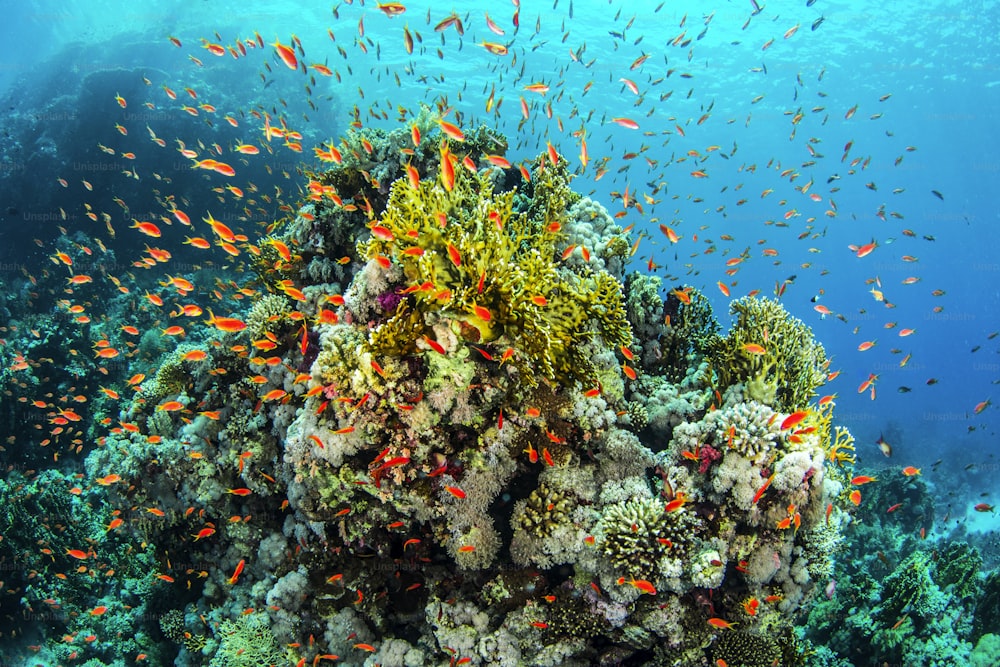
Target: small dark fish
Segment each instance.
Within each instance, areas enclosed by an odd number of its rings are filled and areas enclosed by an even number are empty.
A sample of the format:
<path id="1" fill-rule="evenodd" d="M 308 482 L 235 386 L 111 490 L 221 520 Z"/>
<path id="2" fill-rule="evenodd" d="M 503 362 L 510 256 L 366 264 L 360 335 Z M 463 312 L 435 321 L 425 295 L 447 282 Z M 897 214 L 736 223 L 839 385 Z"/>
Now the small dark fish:
<path id="1" fill-rule="evenodd" d="M 806 7 L 810 7 L 814 5 L 815 4 L 817 0 L 807 0 L 806 5 Z"/>
<path id="2" fill-rule="evenodd" d="M 979 351 L 981 349 L 981 345 L 977 345 L 971 349 L 971 353 L 975 353 Z"/>
<path id="3" fill-rule="evenodd" d="M 754 7 L 754 11 L 753 13 L 754 15 L 759 14 L 762 10 L 762 9 L 758 3 L 757 0 L 750 0 L 753 7 Z"/>
<path id="4" fill-rule="evenodd" d="M 811 28 L 812 31 L 815 31 L 825 21 L 825 16 L 821 16 L 821 17 L 817 19 L 812 23 Z"/>
<path id="5" fill-rule="evenodd" d="M 996 331 L 990 333 L 987 337 L 988 340 L 992 340 L 997 337 L 1000 333 L 1000 332 Z"/>
<path id="6" fill-rule="evenodd" d="M 938 191 L 936 190 L 931 190 L 931 193 L 937 197 L 939 199 L 943 201 L 944 199 L 943 195 Z"/>
<path id="7" fill-rule="evenodd" d="M 912 391 L 912 388 L 905 386 L 899 386 L 897 390 L 900 393 L 908 393 Z"/>
<path id="8" fill-rule="evenodd" d="M 968 471 L 976 467 L 978 465 L 975 463 L 970 463 L 970 464 L 965 465 L 964 470 Z"/>
<path id="9" fill-rule="evenodd" d="M 930 386 L 934 385 L 938 383 L 938 379 L 934 378 L 929 378 L 926 382 L 927 385 Z"/>
<path id="10" fill-rule="evenodd" d="M 933 242 L 936 241 L 936 237 L 932 235 L 923 235 L 922 239 Z"/>

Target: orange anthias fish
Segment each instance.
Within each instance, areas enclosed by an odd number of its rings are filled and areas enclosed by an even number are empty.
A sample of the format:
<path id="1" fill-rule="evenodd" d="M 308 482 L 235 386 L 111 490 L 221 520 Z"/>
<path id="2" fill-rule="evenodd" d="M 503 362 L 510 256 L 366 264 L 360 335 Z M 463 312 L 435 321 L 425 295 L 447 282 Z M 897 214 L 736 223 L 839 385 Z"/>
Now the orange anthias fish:
<path id="1" fill-rule="evenodd" d="M 274 46 L 278 55 L 282 61 L 289 69 L 296 70 L 298 69 L 298 61 L 293 47 L 291 46 L 282 44 L 278 39 L 271 45 Z"/>
<path id="2" fill-rule="evenodd" d="M 657 591 L 651 582 L 644 580 L 637 580 L 633 578 L 627 580 L 623 577 L 619 577 L 617 581 L 617 585 L 630 585 L 632 586 L 641 592 L 651 595 L 656 595 Z"/>
<path id="3" fill-rule="evenodd" d="M 768 488 L 774 477 L 774 473 L 772 473 L 765 481 L 759 489 L 755 493 L 752 500 L 752 504 L 756 504 L 760 499 Z"/>
<path id="4" fill-rule="evenodd" d="M 192 535 L 195 541 L 208 537 L 212 535 L 216 532 L 215 529 L 209 527 L 205 527 L 196 534 Z"/>
<path id="5" fill-rule="evenodd" d="M 780 426 L 780 430 L 787 430 L 801 423 L 808 415 L 808 411 L 799 411 L 790 415 L 783 420 Z"/>
<path id="6" fill-rule="evenodd" d="M 246 324 L 241 320 L 234 318 L 220 318 L 215 316 L 210 309 L 209 314 L 210 319 L 205 321 L 206 324 L 210 324 L 223 331 L 230 332 L 235 332 L 240 331 L 246 328 Z"/>
<path id="7" fill-rule="evenodd" d="M 239 576 L 242 572 L 245 565 L 245 561 L 241 559 L 237 565 L 233 574 L 227 581 L 230 585 L 234 585 L 237 581 Z"/>

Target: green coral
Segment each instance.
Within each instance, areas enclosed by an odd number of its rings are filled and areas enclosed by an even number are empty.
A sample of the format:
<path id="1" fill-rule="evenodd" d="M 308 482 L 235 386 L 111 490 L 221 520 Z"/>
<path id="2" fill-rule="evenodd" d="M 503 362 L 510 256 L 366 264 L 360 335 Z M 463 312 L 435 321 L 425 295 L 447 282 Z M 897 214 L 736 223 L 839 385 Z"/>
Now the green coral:
<path id="1" fill-rule="evenodd" d="M 709 299 L 697 289 L 690 287 L 686 289 L 687 301 L 682 301 L 672 292 L 668 295 L 664 310 L 671 315 L 667 332 L 661 339 L 662 354 L 660 363 L 667 377 L 674 382 L 682 381 L 689 369 L 698 365 L 707 352 L 720 343 L 719 331 L 720 327 L 714 315 Z"/>
<path id="2" fill-rule="evenodd" d="M 569 209 L 580 200 L 581 196 L 570 188 L 571 175 L 568 168 L 569 162 L 561 156 L 557 164 L 553 166 L 548 156 L 543 154 L 537 158 L 532 180 L 526 185 L 526 192 L 531 198 L 527 213 L 529 219 L 543 227 L 555 223 L 563 224 L 567 221 Z"/>
<path id="3" fill-rule="evenodd" d="M 977 641 L 993 629 L 1000 627 L 1000 569 L 994 569 L 985 579 L 982 584 L 982 592 L 977 601 L 976 605 L 971 637 L 972 641 Z"/>
<path id="4" fill-rule="evenodd" d="M 412 350 L 434 320 L 449 318 L 456 333 L 472 343 L 498 342 L 514 349 L 513 362 L 525 382 L 535 386 L 538 376 L 562 382 L 593 382 L 595 370 L 584 345 L 598 334 L 607 345 L 617 346 L 631 343 L 631 331 L 625 316 L 621 285 L 606 271 L 575 273 L 556 266 L 557 227 L 549 225 L 564 200 L 555 184 L 536 185 L 534 197 L 554 197 L 558 205 L 543 201 L 527 214 L 514 212 L 514 191 L 495 193 L 487 173 L 473 174 L 457 167 L 454 187 L 449 191 L 439 181 L 424 179 L 416 189 L 406 180 L 398 180 L 392 186 L 387 207 L 371 239 L 359 246 L 359 252 L 369 259 L 390 258 L 400 264 L 406 285 L 402 290 L 407 297 L 385 323 L 372 333 L 370 342 L 375 352 L 396 354 Z"/>
<path id="5" fill-rule="evenodd" d="M 977 549 L 965 542 L 952 542 L 939 554 L 932 575 L 934 581 L 942 590 L 950 586 L 953 596 L 960 599 L 976 596 L 980 593 L 979 572 L 983 562 L 982 557 Z"/>
<path id="6" fill-rule="evenodd" d="M 769 667 L 775 664 L 781 664 L 782 652 L 777 642 L 770 636 L 742 630 L 720 632 L 712 650 L 712 656 L 717 661 L 721 660 L 730 667 Z"/>
<path id="7" fill-rule="evenodd" d="M 633 431 L 639 432 L 649 424 L 649 416 L 647 407 L 641 403 L 634 401 L 629 401 L 626 406 L 626 415 L 622 415 L 622 422 L 630 426 Z"/>
<path id="8" fill-rule="evenodd" d="M 162 398 L 183 392 L 190 378 L 189 372 L 184 366 L 180 358 L 180 354 L 175 351 L 164 357 L 153 378 L 148 382 L 142 383 L 140 395 L 150 406 L 159 402 Z"/>
<path id="9" fill-rule="evenodd" d="M 881 602 L 872 612 L 871 617 L 887 627 L 893 626 L 906 615 L 925 617 L 933 614 L 942 606 L 943 597 L 931 574 L 933 562 L 931 553 L 926 551 L 916 551 L 898 566 L 884 581 L 881 594 Z"/>
<path id="10" fill-rule="evenodd" d="M 815 340 L 809 327 L 789 314 L 777 300 L 745 297 L 731 303 L 731 313 L 736 316 L 736 320 L 727 336 L 710 343 L 708 357 L 718 388 L 722 390 L 738 383 L 744 383 L 746 396 L 782 411 L 789 412 L 805 406 L 816 391 L 825 381 L 828 362 L 822 346 Z"/>
<path id="11" fill-rule="evenodd" d="M 236 621 L 224 620 L 220 623 L 216 635 L 219 641 L 219 646 L 210 663 L 210 667 L 260 667 L 287 663 L 288 659 L 282 650 L 270 629 L 266 614 L 254 613 L 239 617 Z"/>
<path id="12" fill-rule="evenodd" d="M 652 498 L 633 498 L 626 501 L 614 504 L 605 509 L 600 525 L 600 532 L 604 534 L 598 548 L 618 572 L 627 577 L 655 582 L 664 575 L 663 559 L 683 559 L 694 546 L 697 534 L 701 528 L 701 521 L 685 507 L 665 513 L 663 501 Z"/>
<path id="13" fill-rule="evenodd" d="M 658 339 L 662 334 L 664 328 L 662 324 L 664 318 L 663 307 L 663 299 L 660 294 L 662 280 L 659 276 L 640 273 L 636 271 L 629 274 L 625 280 L 626 305 L 628 318 L 633 328 L 634 333 L 641 343 Z"/>
<path id="14" fill-rule="evenodd" d="M 575 504 L 572 497 L 558 489 L 554 489 L 547 484 L 543 482 L 515 509 L 513 521 L 516 527 L 540 538 L 548 537 L 557 525 L 566 521 Z"/>
<path id="15" fill-rule="evenodd" d="M 558 596 L 557 600 L 547 609 L 548 629 L 552 636 L 568 635 L 572 637 L 589 638 L 600 635 L 608 630 L 608 624 L 604 617 L 595 613 L 585 601 L 579 596 Z"/>
<path id="16" fill-rule="evenodd" d="M 804 549 L 808 555 L 807 562 L 807 570 L 812 581 L 826 581 L 833 575 L 834 556 L 843 549 L 844 536 L 836 525 L 823 520 L 811 526 L 804 533 Z"/>
<path id="17" fill-rule="evenodd" d="M 202 634 L 192 633 L 186 630 L 184 612 L 179 609 L 172 609 L 162 616 L 159 621 L 160 629 L 166 637 L 176 643 L 184 645 L 187 650 L 192 653 L 198 653 L 207 643 L 207 638 Z"/>
<path id="18" fill-rule="evenodd" d="M 981 637 L 975 647 L 970 656 L 970 667 L 992 667 L 1000 663 L 1000 636 L 993 634 L 986 634 Z"/>
<path id="19" fill-rule="evenodd" d="M 246 318 L 246 330 L 250 340 L 257 340 L 264 337 L 265 332 L 273 332 L 277 330 L 278 324 L 292 309 L 289 299 L 279 294 L 265 294 L 254 302 Z"/>

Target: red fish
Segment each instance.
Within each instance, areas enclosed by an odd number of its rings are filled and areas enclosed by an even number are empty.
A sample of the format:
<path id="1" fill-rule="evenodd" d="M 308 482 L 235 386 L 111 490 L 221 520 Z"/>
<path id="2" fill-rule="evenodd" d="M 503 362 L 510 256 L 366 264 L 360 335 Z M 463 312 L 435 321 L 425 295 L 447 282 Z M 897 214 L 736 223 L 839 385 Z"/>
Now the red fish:
<path id="1" fill-rule="evenodd" d="M 289 69 L 296 70 L 298 69 L 298 62 L 296 57 L 294 48 L 291 46 L 282 44 L 278 39 L 276 42 L 272 44 L 275 48 L 280 58 Z"/>
<path id="2" fill-rule="evenodd" d="M 801 423 L 808 415 L 808 411 L 797 411 L 784 419 L 780 426 L 780 430 L 787 430 Z"/>

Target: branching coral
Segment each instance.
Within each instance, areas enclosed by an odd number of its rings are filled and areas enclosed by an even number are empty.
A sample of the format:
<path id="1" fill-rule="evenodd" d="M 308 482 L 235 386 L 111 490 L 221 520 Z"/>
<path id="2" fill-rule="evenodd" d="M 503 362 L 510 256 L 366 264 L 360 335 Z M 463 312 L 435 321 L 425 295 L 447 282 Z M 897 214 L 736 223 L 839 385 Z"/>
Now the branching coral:
<path id="1" fill-rule="evenodd" d="M 744 382 L 748 397 L 789 413 L 804 406 L 826 380 L 827 360 L 822 346 L 815 340 L 809 327 L 789 314 L 778 301 L 746 297 L 732 302 L 731 311 L 736 320 L 728 335 L 710 344 L 709 358 L 719 390 Z"/>
<path id="2" fill-rule="evenodd" d="M 526 500 L 519 504 L 514 513 L 514 521 L 518 528 L 540 538 L 547 537 L 557 525 L 568 518 L 568 514 L 574 507 L 573 499 L 561 491 L 550 488 L 547 484 L 543 483 L 529 495 Z"/>
<path id="3" fill-rule="evenodd" d="M 513 212 L 514 191 L 495 193 L 488 174 L 471 175 L 457 168 L 454 186 L 448 189 L 439 182 L 425 179 L 416 184 L 401 179 L 393 184 L 385 213 L 372 225 L 372 237 L 358 249 L 369 260 L 401 263 L 405 284 L 398 291 L 405 296 L 385 323 L 370 336 L 375 351 L 398 354 L 413 350 L 418 340 L 428 336 L 431 315 L 450 319 L 456 332 L 469 342 L 508 344 L 514 357 L 510 359 L 530 386 L 539 379 L 593 382 L 594 369 L 583 344 L 598 334 L 608 346 L 628 345 L 631 341 L 620 284 L 604 271 L 579 274 L 559 268 L 555 260 L 559 226 L 548 209 L 550 202 L 533 213 L 547 222 L 541 224 L 530 215 Z M 536 185 L 536 194 L 558 190 L 554 185 L 545 188 Z"/>
<path id="4" fill-rule="evenodd" d="M 224 620 L 220 623 L 216 635 L 219 640 L 218 649 L 210 663 L 211 667 L 259 667 L 267 665 L 277 665 L 287 661 L 286 655 L 270 630 L 266 614 L 255 613 L 238 617 L 237 621 Z"/>
<path id="5" fill-rule="evenodd" d="M 255 301 L 246 319 L 247 331 L 250 340 L 258 340 L 264 337 L 265 332 L 273 332 L 277 330 L 279 323 L 291 310 L 289 299 L 279 294 L 265 294 Z"/>
<path id="6" fill-rule="evenodd" d="M 696 288 L 686 289 L 687 300 L 681 301 L 673 290 L 668 294 L 663 305 L 663 310 L 669 317 L 669 324 L 667 332 L 661 339 L 662 353 L 660 363 L 666 374 L 671 380 L 679 382 L 692 366 L 696 366 L 708 351 L 719 344 L 719 325 L 713 314 L 710 301 Z"/>
<path id="7" fill-rule="evenodd" d="M 206 645 L 207 639 L 203 634 L 186 631 L 184 612 L 178 609 L 172 609 L 163 615 L 159 621 L 160 628 L 165 636 L 176 643 L 181 644 L 191 653 L 197 653 Z"/>
<path id="8" fill-rule="evenodd" d="M 626 577 L 656 581 L 664 577 L 679 576 L 672 564 L 664 565 L 664 560 L 683 560 L 694 545 L 702 526 L 698 518 L 685 508 L 669 512 L 664 511 L 664 502 L 651 498 L 630 500 L 607 507 L 603 514 L 600 527 L 602 537 L 599 547 L 618 573 Z"/>
<path id="9" fill-rule="evenodd" d="M 605 269 L 619 280 L 623 278 L 625 266 L 629 259 L 631 251 L 629 236 L 620 228 L 602 205 L 588 197 L 582 197 L 569 208 L 564 229 L 566 249 L 571 251 L 566 263 L 576 271 L 587 264 L 594 270 Z"/>
<path id="10" fill-rule="evenodd" d="M 713 646 L 713 656 L 719 664 L 738 665 L 745 667 L 768 667 L 779 662 L 782 656 L 781 650 L 777 642 L 770 636 L 742 630 L 720 633 Z"/>

